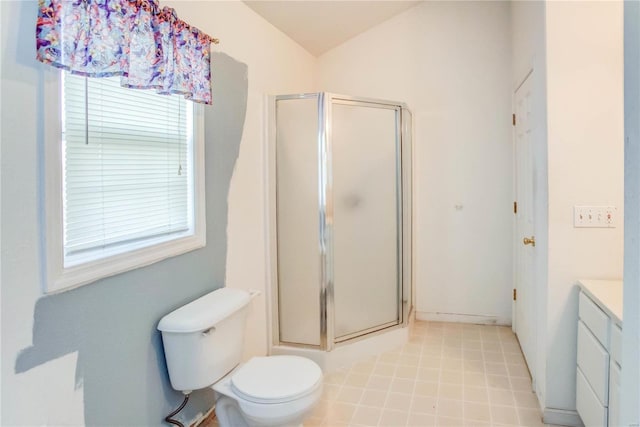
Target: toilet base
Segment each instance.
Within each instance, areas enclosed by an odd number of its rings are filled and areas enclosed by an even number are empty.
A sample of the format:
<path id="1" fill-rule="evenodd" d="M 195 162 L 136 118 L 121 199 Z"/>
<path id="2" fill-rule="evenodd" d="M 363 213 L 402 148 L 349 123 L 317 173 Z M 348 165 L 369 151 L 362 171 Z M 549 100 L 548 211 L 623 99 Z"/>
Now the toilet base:
<path id="1" fill-rule="evenodd" d="M 225 396 L 220 396 L 216 402 L 215 413 L 220 427 L 303 427 L 302 420 L 309 411 L 305 411 L 293 420 L 288 415 L 287 419 L 268 419 L 270 420 L 251 418 L 246 417 L 240 408 L 237 401 L 232 398 Z"/>

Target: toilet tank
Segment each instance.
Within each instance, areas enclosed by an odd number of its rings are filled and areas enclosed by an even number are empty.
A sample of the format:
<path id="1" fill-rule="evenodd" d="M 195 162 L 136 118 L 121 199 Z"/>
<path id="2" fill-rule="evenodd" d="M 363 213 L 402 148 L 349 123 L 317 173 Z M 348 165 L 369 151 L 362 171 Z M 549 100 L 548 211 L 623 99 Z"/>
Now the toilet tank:
<path id="1" fill-rule="evenodd" d="M 167 366 L 172 387 L 176 390 L 186 393 L 211 386 L 240 363 L 243 350 L 245 326 L 249 303 L 251 299 L 249 292 L 235 289 L 222 288 L 203 296 L 179 308 L 163 317 L 156 328 L 161 331 Z"/>

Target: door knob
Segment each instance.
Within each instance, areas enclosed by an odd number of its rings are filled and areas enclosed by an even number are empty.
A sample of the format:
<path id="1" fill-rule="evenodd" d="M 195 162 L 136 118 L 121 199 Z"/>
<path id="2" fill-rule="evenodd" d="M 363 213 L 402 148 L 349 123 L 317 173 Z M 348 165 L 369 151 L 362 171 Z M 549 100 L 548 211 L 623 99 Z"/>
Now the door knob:
<path id="1" fill-rule="evenodd" d="M 533 245 L 531 246 L 535 247 L 535 237 L 533 236 L 530 238 L 525 237 L 523 240 L 523 244 L 526 245 Z"/>

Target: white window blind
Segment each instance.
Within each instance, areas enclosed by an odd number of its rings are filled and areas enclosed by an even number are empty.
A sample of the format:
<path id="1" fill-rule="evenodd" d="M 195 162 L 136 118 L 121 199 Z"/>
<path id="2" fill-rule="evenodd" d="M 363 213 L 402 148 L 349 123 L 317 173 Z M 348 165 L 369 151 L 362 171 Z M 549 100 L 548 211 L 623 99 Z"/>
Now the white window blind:
<path id="1" fill-rule="evenodd" d="M 193 160 L 193 106 L 180 95 L 159 95 L 152 91 L 122 88 L 118 78 L 86 78 L 64 73 L 63 82 L 63 180 L 64 264 L 67 266 L 101 258 L 191 234 L 194 229 Z"/>

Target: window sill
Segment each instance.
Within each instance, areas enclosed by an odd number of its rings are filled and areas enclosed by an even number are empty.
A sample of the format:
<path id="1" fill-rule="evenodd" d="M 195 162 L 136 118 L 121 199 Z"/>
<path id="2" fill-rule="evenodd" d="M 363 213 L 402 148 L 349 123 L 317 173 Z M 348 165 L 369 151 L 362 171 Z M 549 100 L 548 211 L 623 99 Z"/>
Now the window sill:
<path id="1" fill-rule="evenodd" d="M 50 294 L 65 291 L 108 277 L 153 264 L 160 261 L 201 248 L 206 245 L 206 239 L 203 232 L 202 235 L 193 235 L 176 239 L 151 246 L 131 251 L 66 268 L 51 266 L 46 282 L 45 293 Z"/>

